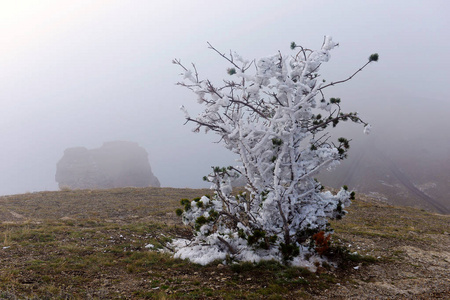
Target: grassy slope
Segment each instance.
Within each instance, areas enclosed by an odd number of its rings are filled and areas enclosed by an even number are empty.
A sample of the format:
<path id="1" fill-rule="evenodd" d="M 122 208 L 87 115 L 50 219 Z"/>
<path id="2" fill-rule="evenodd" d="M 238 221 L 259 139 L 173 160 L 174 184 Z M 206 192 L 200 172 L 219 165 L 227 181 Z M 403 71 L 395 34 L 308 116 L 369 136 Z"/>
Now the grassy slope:
<path id="1" fill-rule="evenodd" d="M 450 267 L 450 233 L 449 217 L 411 208 L 387 206 L 361 195 L 351 207 L 346 218 L 332 224 L 336 231 L 332 242 L 349 259 L 338 268 L 320 268 L 316 274 L 303 269 L 283 267 L 270 262 L 254 266 L 247 264 L 224 266 L 216 264 L 204 267 L 188 263 L 148 249 L 145 245 L 152 244 L 157 248 L 172 236 L 189 236 L 190 231 L 184 227 L 174 213 L 181 198 L 192 198 L 211 192 L 206 190 L 158 188 L 46 192 L 0 197 L 0 299 L 33 298 L 69 299 L 88 298 L 125 298 L 130 299 L 153 298 L 215 298 L 242 299 L 355 298 L 443 298 L 450 290 L 448 271 Z M 356 251 L 359 255 L 349 255 Z"/>

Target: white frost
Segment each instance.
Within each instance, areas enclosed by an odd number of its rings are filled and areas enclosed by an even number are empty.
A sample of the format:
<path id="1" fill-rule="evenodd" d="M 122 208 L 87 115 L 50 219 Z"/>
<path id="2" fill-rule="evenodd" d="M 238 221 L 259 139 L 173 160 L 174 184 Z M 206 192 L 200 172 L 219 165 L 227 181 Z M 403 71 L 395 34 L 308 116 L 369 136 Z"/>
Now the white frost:
<path id="1" fill-rule="evenodd" d="M 283 244 L 288 243 L 295 250 L 289 257 L 291 264 L 312 269 L 323 261 L 308 244 L 308 239 L 301 236 L 328 229 L 328 218 L 341 218 L 345 213 L 344 208 L 351 204 L 352 192 L 342 189 L 336 194 L 321 191 L 321 185 L 313 177 L 322 170 L 336 166 L 343 157 L 347 148 L 345 143 L 332 141 L 327 131 L 327 127 L 333 127 L 341 120 L 349 119 L 356 123 L 366 124 L 355 114 L 343 114 L 339 100 L 326 102 L 323 88 L 328 86 L 320 78 L 318 73 L 321 66 L 330 59 L 330 51 L 338 45 L 327 35 L 320 50 L 299 51 L 297 55 L 283 55 L 279 53 L 252 62 L 235 53 L 230 54 L 228 60 L 237 72 L 225 80 L 223 86 L 216 86 L 208 80 L 199 80 L 197 72 L 185 71 L 183 85 L 195 93 L 204 110 L 192 119 L 184 106 L 180 108 L 188 119 L 196 123 L 195 130 L 199 127 L 218 134 L 225 147 L 237 154 L 242 165 L 232 168 L 215 168 L 207 178 L 211 183 L 214 195 L 185 203 L 183 222 L 195 229 L 193 240 L 174 239 L 170 246 L 175 250 L 175 256 L 200 264 L 207 264 L 217 260 L 251 261 L 272 260 L 283 261 Z M 246 182 L 245 194 L 233 195 L 232 182 Z M 370 124 L 363 129 L 367 135 L 370 131 Z"/>
<path id="2" fill-rule="evenodd" d="M 185 105 L 182 105 L 181 104 L 180 109 L 184 114 L 185 118 L 188 119 L 190 118 L 190 116 L 187 110 L 184 106 Z"/>

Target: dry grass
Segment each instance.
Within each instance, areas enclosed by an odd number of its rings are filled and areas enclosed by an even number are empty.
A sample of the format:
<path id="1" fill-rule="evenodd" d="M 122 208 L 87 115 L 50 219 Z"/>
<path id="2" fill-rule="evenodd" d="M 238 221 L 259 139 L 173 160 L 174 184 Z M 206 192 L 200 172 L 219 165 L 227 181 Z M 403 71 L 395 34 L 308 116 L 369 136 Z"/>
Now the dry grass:
<path id="1" fill-rule="evenodd" d="M 0 299 L 175 299 L 216 299 L 323 299 L 339 297 L 361 298 L 379 295 L 389 298 L 405 297 L 408 284 L 415 284 L 413 298 L 444 297 L 449 290 L 448 269 L 450 262 L 448 255 L 449 243 L 449 217 L 410 208 L 389 206 L 364 197 L 355 202 L 346 218 L 332 224 L 336 231 L 333 241 L 334 250 L 347 260 L 338 268 L 326 266 L 315 273 L 299 268 L 291 268 L 268 262 L 257 265 L 245 264 L 224 266 L 217 263 L 204 267 L 176 259 L 145 247 L 151 243 L 156 250 L 173 236 L 190 236 L 190 230 L 184 227 L 174 212 L 181 198 L 195 198 L 211 191 L 205 190 L 158 188 L 127 188 L 108 190 L 69 190 L 0 197 L 0 261 Z"/>

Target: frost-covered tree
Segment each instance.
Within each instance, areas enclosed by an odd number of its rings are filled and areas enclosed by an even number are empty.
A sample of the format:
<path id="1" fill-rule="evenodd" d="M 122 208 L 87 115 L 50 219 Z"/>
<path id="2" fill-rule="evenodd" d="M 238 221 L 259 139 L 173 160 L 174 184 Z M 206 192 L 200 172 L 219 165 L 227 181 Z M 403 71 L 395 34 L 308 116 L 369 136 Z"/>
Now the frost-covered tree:
<path id="1" fill-rule="evenodd" d="M 367 63 L 347 79 L 336 82 L 326 83 L 319 75 L 319 67 L 330 59 L 330 50 L 339 45 L 326 36 L 321 49 L 313 51 L 291 43 L 292 55 L 278 54 L 255 61 L 246 60 L 236 53 L 224 54 L 208 43 L 209 47 L 229 63 L 228 76 L 219 86 L 206 79 L 201 79 L 194 64 L 191 70 L 176 59 L 172 62 L 183 69 L 183 81 L 178 84 L 191 90 L 197 95 L 198 102 L 204 106 L 204 110 L 196 117 L 191 117 L 186 109 L 182 106 L 187 121 L 195 124 L 194 132 L 204 131 L 217 133 L 225 147 L 238 155 L 240 166 L 223 168 L 217 167 L 204 179 L 211 182 L 214 195 L 192 200 L 181 200 L 185 210 L 178 210 L 185 224 L 191 225 L 195 235 L 191 241 L 177 239 L 171 243 L 177 257 L 185 258 L 197 263 L 205 264 L 217 259 L 230 259 L 240 261 L 258 261 L 262 259 L 272 259 L 296 265 L 305 265 L 314 252 L 311 242 L 313 235 L 321 231 L 330 232 L 328 218 L 341 218 L 354 195 L 344 187 L 336 194 L 323 190 L 322 186 L 314 177 L 320 170 L 332 167 L 346 157 L 350 141 L 342 137 L 334 141 L 327 130 L 342 121 L 351 121 L 362 124 L 366 133 L 370 130 L 370 125 L 361 120 L 356 112 L 342 112 L 340 98 L 325 99 L 324 90 L 330 87 L 349 80 L 371 62 L 379 60 L 377 54 L 371 55 Z M 231 183 L 242 176 L 246 181 L 245 192 L 233 196 Z"/>

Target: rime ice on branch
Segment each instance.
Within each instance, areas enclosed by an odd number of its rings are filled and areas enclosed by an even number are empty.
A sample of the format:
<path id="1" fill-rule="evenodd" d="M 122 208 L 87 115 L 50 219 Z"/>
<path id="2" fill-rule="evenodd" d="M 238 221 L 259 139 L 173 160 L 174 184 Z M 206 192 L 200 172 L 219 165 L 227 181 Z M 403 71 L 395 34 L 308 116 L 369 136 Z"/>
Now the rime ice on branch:
<path id="1" fill-rule="evenodd" d="M 183 200 L 184 211 L 179 211 L 185 223 L 191 225 L 195 234 L 193 241 L 175 240 L 171 243 L 176 256 L 198 263 L 205 264 L 217 259 L 230 259 L 240 261 L 258 261 L 262 259 L 272 259 L 296 265 L 308 265 L 308 257 L 314 254 L 314 248 L 308 246 L 314 234 L 321 231 L 331 232 L 327 218 L 342 218 L 354 194 L 343 187 L 335 196 L 330 192 L 324 192 L 322 186 L 314 177 L 321 169 L 332 167 L 346 157 L 350 142 L 343 137 L 333 141 L 327 130 L 342 121 L 350 121 L 364 125 L 366 133 L 370 129 L 369 125 L 360 119 L 357 113 L 341 111 L 341 99 L 335 98 L 325 99 L 325 88 L 348 81 L 371 62 L 379 60 L 377 54 L 371 55 L 368 62 L 347 79 L 326 84 L 319 76 L 319 68 L 330 59 L 330 51 L 338 45 L 326 36 L 321 49 L 314 51 L 292 43 L 291 48 L 296 51 L 293 56 L 278 54 L 255 61 L 247 61 L 235 53 L 223 54 L 208 43 L 209 47 L 229 63 L 227 79 L 219 86 L 206 79 L 201 79 L 194 64 L 190 70 L 178 60 L 172 61 L 183 69 L 183 81 L 177 84 L 189 89 L 195 93 L 199 102 L 205 110 L 196 117 L 191 117 L 183 105 L 183 109 L 187 122 L 193 123 L 195 133 L 202 129 L 218 134 L 225 147 L 238 155 L 241 166 L 222 168 L 217 167 L 204 179 L 211 182 L 214 195 L 191 201 Z M 242 177 L 247 181 L 246 192 L 238 195 L 232 195 L 231 181 Z"/>

